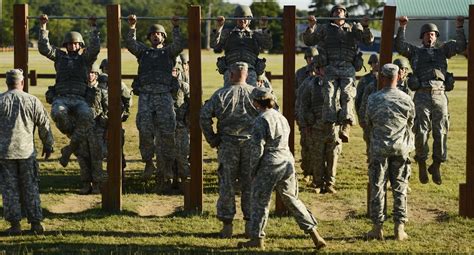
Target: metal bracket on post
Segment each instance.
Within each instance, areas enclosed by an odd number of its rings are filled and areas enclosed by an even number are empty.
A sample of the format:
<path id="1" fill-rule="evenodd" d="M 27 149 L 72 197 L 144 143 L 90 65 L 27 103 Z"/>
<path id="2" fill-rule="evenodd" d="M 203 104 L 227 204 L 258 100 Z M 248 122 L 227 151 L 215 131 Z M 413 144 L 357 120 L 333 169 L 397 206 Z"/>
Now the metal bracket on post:
<path id="1" fill-rule="evenodd" d="M 121 55 L 120 39 L 121 31 L 120 5 L 107 5 L 107 45 L 108 51 L 107 55 L 109 64 L 108 83 L 108 100 L 109 104 L 108 119 L 108 139 L 107 144 L 108 148 L 107 167 L 108 178 L 102 193 L 102 208 L 107 211 L 112 212 L 120 212 L 122 209 L 122 155 L 121 132 L 122 128 L 121 119 Z"/>
<path id="2" fill-rule="evenodd" d="M 468 58 L 468 73 L 467 96 L 467 124 L 466 131 L 467 135 L 466 140 L 466 183 L 459 185 L 459 212 L 460 216 L 471 218 L 474 218 L 474 150 L 470 145 L 469 147 L 470 142 L 474 140 L 474 123 L 471 121 L 474 117 L 474 61 L 472 58 Z M 474 5 L 469 5 L 469 44 L 467 48 L 468 52 L 468 56 L 474 56 Z"/>
<path id="3" fill-rule="evenodd" d="M 191 176 L 190 187 L 185 188 L 185 201 L 184 205 L 186 211 L 202 212 L 203 206 L 203 182 L 202 159 L 202 135 L 199 123 L 199 118 L 202 101 L 202 84 L 201 61 L 201 7 L 192 5 L 188 9 L 188 40 L 193 43 L 189 43 L 190 83 L 190 157 L 190 168 Z"/>
<path id="4" fill-rule="evenodd" d="M 14 13 L 13 17 L 14 31 L 14 68 L 18 68 L 23 70 L 24 74 L 24 91 L 28 92 L 29 88 L 28 83 L 28 40 L 29 36 L 28 25 L 28 4 L 14 4 Z"/>

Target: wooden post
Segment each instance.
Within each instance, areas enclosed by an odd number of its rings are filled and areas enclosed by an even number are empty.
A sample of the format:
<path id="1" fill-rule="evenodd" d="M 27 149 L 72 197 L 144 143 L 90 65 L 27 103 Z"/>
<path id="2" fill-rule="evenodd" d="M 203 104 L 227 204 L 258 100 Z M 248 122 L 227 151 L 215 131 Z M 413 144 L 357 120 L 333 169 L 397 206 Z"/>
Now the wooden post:
<path id="1" fill-rule="evenodd" d="M 393 41 L 395 24 L 396 10 L 396 6 L 389 6 L 385 5 L 384 8 L 382 26 L 381 39 L 380 56 L 379 67 L 380 65 L 378 77 L 381 77 L 381 67 L 385 64 L 392 62 L 392 57 Z M 370 192 L 371 194 L 370 181 L 367 185 L 367 215 L 370 216 Z M 383 85 L 380 78 L 379 80 L 378 78 L 377 89 L 382 89 Z M 387 194 L 385 194 L 384 213 L 387 209 Z"/>
<path id="2" fill-rule="evenodd" d="M 467 140 L 466 153 L 466 183 L 460 184 L 459 189 L 460 194 L 459 197 L 459 212 L 460 216 L 471 218 L 474 218 L 474 149 L 470 145 L 473 140 L 474 142 L 474 124 L 472 120 L 474 117 L 474 61 L 472 58 L 468 58 L 468 69 L 467 104 L 467 126 L 466 131 L 467 135 L 466 142 Z M 468 52 L 468 56 L 474 56 L 474 5 L 469 5 L 469 44 L 467 48 Z"/>
<path id="3" fill-rule="evenodd" d="M 36 70 L 30 70 L 28 77 L 30 80 L 30 85 L 33 86 L 37 86 L 37 75 Z"/>
<path id="4" fill-rule="evenodd" d="M 188 7 L 188 34 L 189 46 L 190 82 L 190 173 L 191 171 L 190 191 L 185 197 L 185 211 L 193 211 L 202 212 L 203 204 L 203 189 L 202 156 L 202 135 L 199 123 L 199 118 L 202 101 L 202 85 L 201 62 L 201 10 L 200 6 L 195 5 Z"/>
<path id="5" fill-rule="evenodd" d="M 284 36 L 284 45 L 283 68 L 283 114 L 287 119 L 290 127 L 289 146 L 292 153 L 294 154 L 294 134 L 295 112 L 294 113 L 295 105 L 295 59 L 296 51 L 295 53 L 296 23 L 296 10 L 295 6 L 284 6 L 283 24 Z M 279 195 L 276 195 L 275 210 L 276 215 L 287 215 L 287 210 L 283 204 Z"/>
<path id="6" fill-rule="evenodd" d="M 14 68 L 18 68 L 23 70 L 24 74 L 24 91 L 27 93 L 29 89 L 28 84 L 28 40 L 29 36 L 28 29 L 28 18 L 27 20 L 28 12 L 28 4 L 14 4 L 14 13 L 13 17 L 14 31 Z"/>
<path id="7" fill-rule="evenodd" d="M 120 45 L 121 33 L 120 5 L 107 5 L 107 31 L 108 65 L 108 96 L 109 110 L 108 115 L 107 144 L 108 148 L 107 167 L 108 179 L 102 192 L 102 208 L 107 211 L 112 212 L 120 212 L 122 209 L 122 161 L 121 130 L 122 129 L 121 118 L 121 49 Z"/>

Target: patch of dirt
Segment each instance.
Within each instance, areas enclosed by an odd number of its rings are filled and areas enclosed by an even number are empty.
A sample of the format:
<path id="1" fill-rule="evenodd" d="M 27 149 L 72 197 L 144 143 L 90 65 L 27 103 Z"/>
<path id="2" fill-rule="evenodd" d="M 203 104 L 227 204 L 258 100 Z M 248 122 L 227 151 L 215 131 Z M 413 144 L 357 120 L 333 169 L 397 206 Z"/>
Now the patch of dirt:
<path id="1" fill-rule="evenodd" d="M 151 201 L 147 201 L 137 208 L 137 214 L 140 216 L 157 216 L 161 217 L 170 215 L 182 208 L 184 203 L 183 196 L 157 196 Z"/>
<path id="2" fill-rule="evenodd" d="M 308 203 L 308 209 L 314 214 L 316 218 L 323 221 L 336 220 L 345 220 L 348 216 L 353 214 L 353 209 L 349 207 L 342 202 L 335 200 L 329 201 L 320 201 Z"/>
<path id="3" fill-rule="evenodd" d="M 97 207 L 101 202 L 101 197 L 98 195 L 77 195 L 73 194 L 65 197 L 62 202 L 54 205 L 47 209 L 52 213 L 60 214 L 69 213 L 78 213 Z"/>
<path id="4" fill-rule="evenodd" d="M 449 217 L 448 213 L 446 211 L 442 211 L 438 209 L 429 208 L 423 207 L 414 207 L 413 205 L 411 208 L 409 203 L 408 205 L 408 220 L 412 222 L 422 223 L 438 221 L 439 222 L 446 221 Z"/>

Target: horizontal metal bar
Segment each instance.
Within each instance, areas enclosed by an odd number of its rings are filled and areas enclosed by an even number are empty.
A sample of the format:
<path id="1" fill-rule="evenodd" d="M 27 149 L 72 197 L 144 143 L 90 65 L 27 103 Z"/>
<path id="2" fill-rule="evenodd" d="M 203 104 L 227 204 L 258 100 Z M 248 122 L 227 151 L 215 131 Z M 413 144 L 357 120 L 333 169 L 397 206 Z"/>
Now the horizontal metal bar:
<path id="1" fill-rule="evenodd" d="M 345 18 L 335 17 L 315 17 L 317 21 L 318 20 L 339 20 L 343 19 L 350 20 L 361 20 L 365 18 L 361 17 L 349 17 Z M 307 21 L 309 17 L 309 16 L 305 17 L 296 17 L 296 20 L 303 20 Z M 384 18 L 378 17 L 369 17 L 368 20 L 381 20 Z"/>

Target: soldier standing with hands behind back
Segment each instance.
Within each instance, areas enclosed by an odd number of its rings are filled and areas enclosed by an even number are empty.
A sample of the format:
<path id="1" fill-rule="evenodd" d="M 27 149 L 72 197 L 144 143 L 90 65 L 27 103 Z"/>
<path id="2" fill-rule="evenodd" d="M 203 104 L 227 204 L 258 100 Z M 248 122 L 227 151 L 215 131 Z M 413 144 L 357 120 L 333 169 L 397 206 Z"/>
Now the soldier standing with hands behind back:
<path id="1" fill-rule="evenodd" d="M 139 133 L 139 146 L 142 159 L 146 164 L 143 175 L 144 179 L 149 179 L 156 170 L 153 160 L 155 150 L 158 165 L 157 184 L 157 192 L 167 191 L 171 189 L 173 182 L 173 173 L 172 169 L 175 153 L 175 139 L 176 117 L 174 109 L 174 99 L 179 88 L 178 80 L 172 76 L 172 70 L 175 64 L 176 57 L 182 52 L 184 41 L 180 33 L 178 16 L 172 17 L 173 31 L 173 43 L 165 46 L 164 44 L 167 34 L 162 25 L 156 24 L 150 26 L 147 37 L 151 43 L 151 48 L 136 40 L 136 29 L 137 19 L 135 15 L 130 15 L 128 19 L 130 30 L 125 39 L 126 47 L 137 59 L 139 63 L 137 78 L 132 86 L 134 93 L 139 95 L 138 110 L 136 122 Z"/>
<path id="2" fill-rule="evenodd" d="M 449 128 L 449 121 L 448 100 L 445 92 L 453 89 L 454 85 L 454 78 L 452 73 L 447 72 L 447 60 L 453 56 L 462 53 L 466 48 L 466 40 L 463 28 L 464 18 L 460 15 L 456 21 L 456 41 L 450 41 L 438 46 L 437 40 L 439 36 L 437 25 L 430 23 L 421 26 L 420 37 L 422 41 L 422 46 L 417 46 L 407 43 L 405 37 L 405 32 L 408 21 L 408 17 L 404 16 L 399 19 L 399 27 L 397 36 L 395 42 L 395 47 L 399 53 L 409 59 L 413 72 L 408 81 L 408 85 L 411 90 L 415 92 L 414 101 L 416 109 L 415 130 L 415 141 L 416 153 L 415 158 L 419 167 L 419 179 L 421 183 L 425 184 L 429 182 L 426 166 L 429 151 L 428 142 L 429 133 L 433 131 L 433 162 L 427 171 L 432 175 L 433 182 L 439 185 L 442 183 L 440 171 L 440 167 L 441 163 L 446 161 L 447 157 L 447 136 Z"/>
<path id="3" fill-rule="evenodd" d="M 368 18 L 364 17 L 360 23 L 350 24 L 346 22 L 347 14 L 347 9 L 341 5 L 335 5 L 331 11 L 331 17 L 339 18 L 328 24 L 317 25 L 315 16 L 309 16 L 308 21 L 308 27 L 302 36 L 306 45 L 311 46 L 318 44 L 325 52 L 321 53 L 327 55 L 328 64 L 325 68 L 324 85 L 323 90 L 324 100 L 323 113 L 322 118 L 327 124 L 340 123 L 341 127 L 339 134 L 342 142 L 348 142 L 350 129 L 354 122 L 353 104 L 356 92 L 355 83 L 355 74 L 363 65 L 363 60 L 360 53 L 358 53 L 358 42 L 362 42 L 368 46 L 373 42 L 374 38 L 368 26 Z M 341 110 L 337 112 L 337 90 L 341 90 L 339 99 Z"/>

